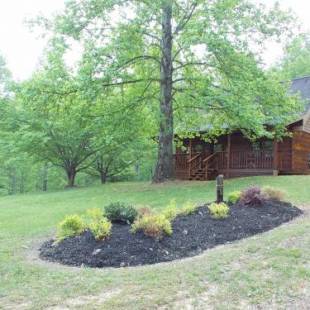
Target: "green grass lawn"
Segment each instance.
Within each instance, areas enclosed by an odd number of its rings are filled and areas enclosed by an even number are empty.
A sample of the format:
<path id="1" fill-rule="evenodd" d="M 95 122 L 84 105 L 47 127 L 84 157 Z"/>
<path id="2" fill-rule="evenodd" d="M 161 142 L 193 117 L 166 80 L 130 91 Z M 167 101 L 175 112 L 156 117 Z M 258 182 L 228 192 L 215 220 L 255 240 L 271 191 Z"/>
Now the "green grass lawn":
<path id="1" fill-rule="evenodd" d="M 310 302 L 310 176 L 284 176 L 282 177 L 258 177 L 230 180 L 225 182 L 225 193 L 252 185 L 270 185 L 287 191 L 287 199 L 302 207 L 305 211 L 305 215 L 272 231 L 230 244 L 212 249 L 199 256 L 170 263 L 135 268 L 109 269 L 71 268 L 53 264 L 43 263 L 36 258 L 34 250 L 41 241 L 53 235 L 56 224 L 67 214 L 83 212 L 86 208 L 103 206 L 112 201 L 126 201 L 135 205 L 162 208 L 174 197 L 180 203 L 189 200 L 199 203 L 215 200 L 215 182 L 175 182 L 163 185 L 151 185 L 147 183 L 118 183 L 97 187 L 77 189 L 50 193 L 40 193 L 0 198 L 0 309 L 170 309 L 243 309 L 247 308 L 276 309 L 306 309 Z"/>

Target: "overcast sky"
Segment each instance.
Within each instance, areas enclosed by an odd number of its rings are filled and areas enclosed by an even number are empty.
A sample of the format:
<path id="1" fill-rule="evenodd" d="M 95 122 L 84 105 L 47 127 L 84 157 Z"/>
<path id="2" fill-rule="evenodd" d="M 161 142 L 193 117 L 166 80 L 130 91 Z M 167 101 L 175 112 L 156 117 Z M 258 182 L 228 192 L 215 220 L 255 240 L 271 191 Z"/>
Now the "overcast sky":
<path id="1" fill-rule="evenodd" d="M 14 78 L 19 79 L 24 79 L 30 76 L 37 66 L 39 58 L 46 42 L 42 39 L 39 39 L 38 36 L 30 32 L 24 22 L 25 18 L 35 17 L 42 13 L 46 16 L 60 10 L 64 7 L 65 0 L 0 0 L 0 51 L 5 57 L 8 63 L 9 68 L 13 74 Z M 310 29 L 310 0 L 279 0 L 278 2 L 284 7 L 291 7 L 295 12 L 303 24 L 305 29 Z M 281 48 L 271 44 L 267 49 L 265 58 L 267 63 L 273 63 L 281 54 Z M 268 4 L 276 0 L 256 0 L 259 2 L 263 2 Z"/>

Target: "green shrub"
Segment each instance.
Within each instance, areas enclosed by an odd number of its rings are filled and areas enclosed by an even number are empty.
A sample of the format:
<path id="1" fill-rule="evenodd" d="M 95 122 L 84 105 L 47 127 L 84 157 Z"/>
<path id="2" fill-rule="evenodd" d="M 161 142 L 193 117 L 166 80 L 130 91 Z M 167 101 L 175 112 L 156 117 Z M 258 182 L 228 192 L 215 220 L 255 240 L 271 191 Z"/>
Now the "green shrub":
<path id="1" fill-rule="evenodd" d="M 241 191 L 232 191 L 234 192 L 230 192 L 228 196 L 228 203 L 233 204 L 235 204 L 240 200 L 241 196 Z"/>
<path id="2" fill-rule="evenodd" d="M 91 231 L 94 236 L 96 240 L 103 240 L 107 238 L 110 235 L 112 226 L 111 222 L 105 217 L 100 217 L 102 218 L 94 218 L 88 225 L 89 230 Z"/>
<path id="3" fill-rule="evenodd" d="M 174 220 L 178 214 L 178 211 L 176 201 L 175 199 L 174 199 L 169 202 L 169 203 L 166 207 L 161 213 L 163 215 L 170 221 Z"/>
<path id="4" fill-rule="evenodd" d="M 267 199 L 279 201 L 282 201 L 284 199 L 285 195 L 286 194 L 282 191 L 272 187 L 268 186 L 262 188 L 262 193 L 266 198 Z"/>
<path id="5" fill-rule="evenodd" d="M 56 239 L 57 243 L 69 237 L 76 236 L 80 235 L 85 229 L 85 227 L 84 223 L 82 219 L 79 215 L 70 215 L 65 217 L 63 221 L 60 222 L 57 229 Z"/>
<path id="6" fill-rule="evenodd" d="M 112 203 L 108 205 L 104 208 L 105 214 L 105 215 L 110 221 L 115 222 L 121 223 L 125 223 L 130 224 L 128 223 L 133 223 L 136 218 L 137 218 L 138 214 L 137 210 L 133 207 L 120 202 L 115 202 L 117 203 Z"/>
<path id="7" fill-rule="evenodd" d="M 198 205 L 197 205 L 192 202 L 188 201 L 189 202 L 184 203 L 180 211 L 180 214 L 187 215 L 194 214 L 198 208 Z"/>
<path id="8" fill-rule="evenodd" d="M 165 216 L 161 214 L 156 214 L 158 215 L 152 214 L 154 215 L 146 215 L 142 217 L 137 219 L 132 225 L 131 231 L 134 233 L 141 231 L 147 236 L 148 236 L 159 239 L 163 237 L 164 234 L 169 235 L 173 234 L 172 233 L 172 228 L 171 223 Z"/>
<path id="9" fill-rule="evenodd" d="M 216 219 L 223 219 L 228 217 L 229 213 L 229 207 L 224 203 L 213 203 L 209 205 L 208 208 L 212 217 Z"/>

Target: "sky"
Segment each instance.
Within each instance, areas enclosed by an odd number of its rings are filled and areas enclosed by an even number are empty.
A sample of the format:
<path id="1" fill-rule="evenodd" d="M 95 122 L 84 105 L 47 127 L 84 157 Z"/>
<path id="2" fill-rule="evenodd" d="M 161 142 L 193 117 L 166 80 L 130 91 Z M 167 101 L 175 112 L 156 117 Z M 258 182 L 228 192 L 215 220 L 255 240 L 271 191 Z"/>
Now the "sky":
<path id="1" fill-rule="evenodd" d="M 25 23 L 25 20 L 42 14 L 45 16 L 52 16 L 54 13 L 63 9 L 65 0 L 0 0 L 0 52 L 6 58 L 9 68 L 15 79 L 22 80 L 28 78 L 37 67 L 41 55 L 46 44 L 46 40 L 39 37 L 38 33 L 32 33 L 29 28 Z M 277 0 L 285 8 L 291 7 L 295 12 L 305 30 L 310 30 L 310 20 L 309 16 L 310 8 L 310 0 Z M 265 54 L 265 62 L 269 65 L 273 63 L 281 56 L 282 52 L 281 47 L 275 44 L 270 44 L 267 48 Z M 276 0 L 257 0 L 257 2 L 262 2 L 268 5 Z"/>

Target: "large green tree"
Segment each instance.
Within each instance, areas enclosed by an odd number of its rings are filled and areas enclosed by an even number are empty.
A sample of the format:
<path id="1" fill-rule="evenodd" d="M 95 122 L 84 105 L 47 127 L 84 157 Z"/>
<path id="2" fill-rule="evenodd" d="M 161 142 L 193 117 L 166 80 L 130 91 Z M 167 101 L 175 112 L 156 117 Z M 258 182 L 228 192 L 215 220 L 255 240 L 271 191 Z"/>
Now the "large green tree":
<path id="1" fill-rule="evenodd" d="M 145 119 L 139 106 L 129 110 L 124 114 L 123 106 L 125 101 L 121 93 L 116 90 L 112 90 L 102 93 L 83 91 L 81 86 L 82 74 L 77 67 L 77 72 L 71 72 L 64 62 L 64 46 L 62 40 L 54 39 L 51 44 L 41 70 L 35 73 L 31 79 L 20 84 L 16 88 L 16 94 L 15 105 L 11 107 L 11 121 L 10 125 L 15 138 L 15 144 L 23 151 L 36 157 L 44 163 L 48 162 L 63 169 L 66 173 L 68 181 L 68 187 L 74 186 L 77 173 L 89 169 L 100 154 L 108 153 L 111 157 L 111 145 L 121 145 L 127 142 L 127 147 L 130 148 L 129 140 L 142 135 Z M 115 147 L 115 158 L 119 150 Z"/>
<path id="2" fill-rule="evenodd" d="M 283 129 L 286 117 L 281 117 L 290 113 L 295 109 L 293 102 L 288 103 L 285 93 L 277 83 L 270 83 L 257 63 L 265 38 L 279 37 L 290 29 L 290 17 L 276 6 L 271 10 L 247 0 L 163 0 L 157 1 L 145 0 L 141 1 L 131 0 L 71 0 L 66 3 L 65 12 L 57 17 L 53 22 L 44 21 L 44 25 L 54 32 L 77 39 L 84 48 L 84 58 L 88 59 L 85 80 L 89 84 L 96 85 L 98 91 L 111 87 L 136 85 L 137 98 L 152 107 L 155 101 L 159 102 L 159 107 L 156 117 L 158 129 L 158 159 L 153 179 L 156 183 L 173 178 L 173 140 L 176 127 L 188 132 L 192 124 L 210 122 L 207 127 L 217 134 L 225 128 L 242 128 L 247 135 L 256 136 L 267 134 L 266 125 L 276 116 L 277 129 Z"/>
<path id="3" fill-rule="evenodd" d="M 284 55 L 280 60 L 272 69 L 272 71 L 277 73 L 282 79 L 289 80 L 299 77 L 310 75 L 310 33 L 304 33 L 297 36 L 287 44 L 284 50 Z"/>

